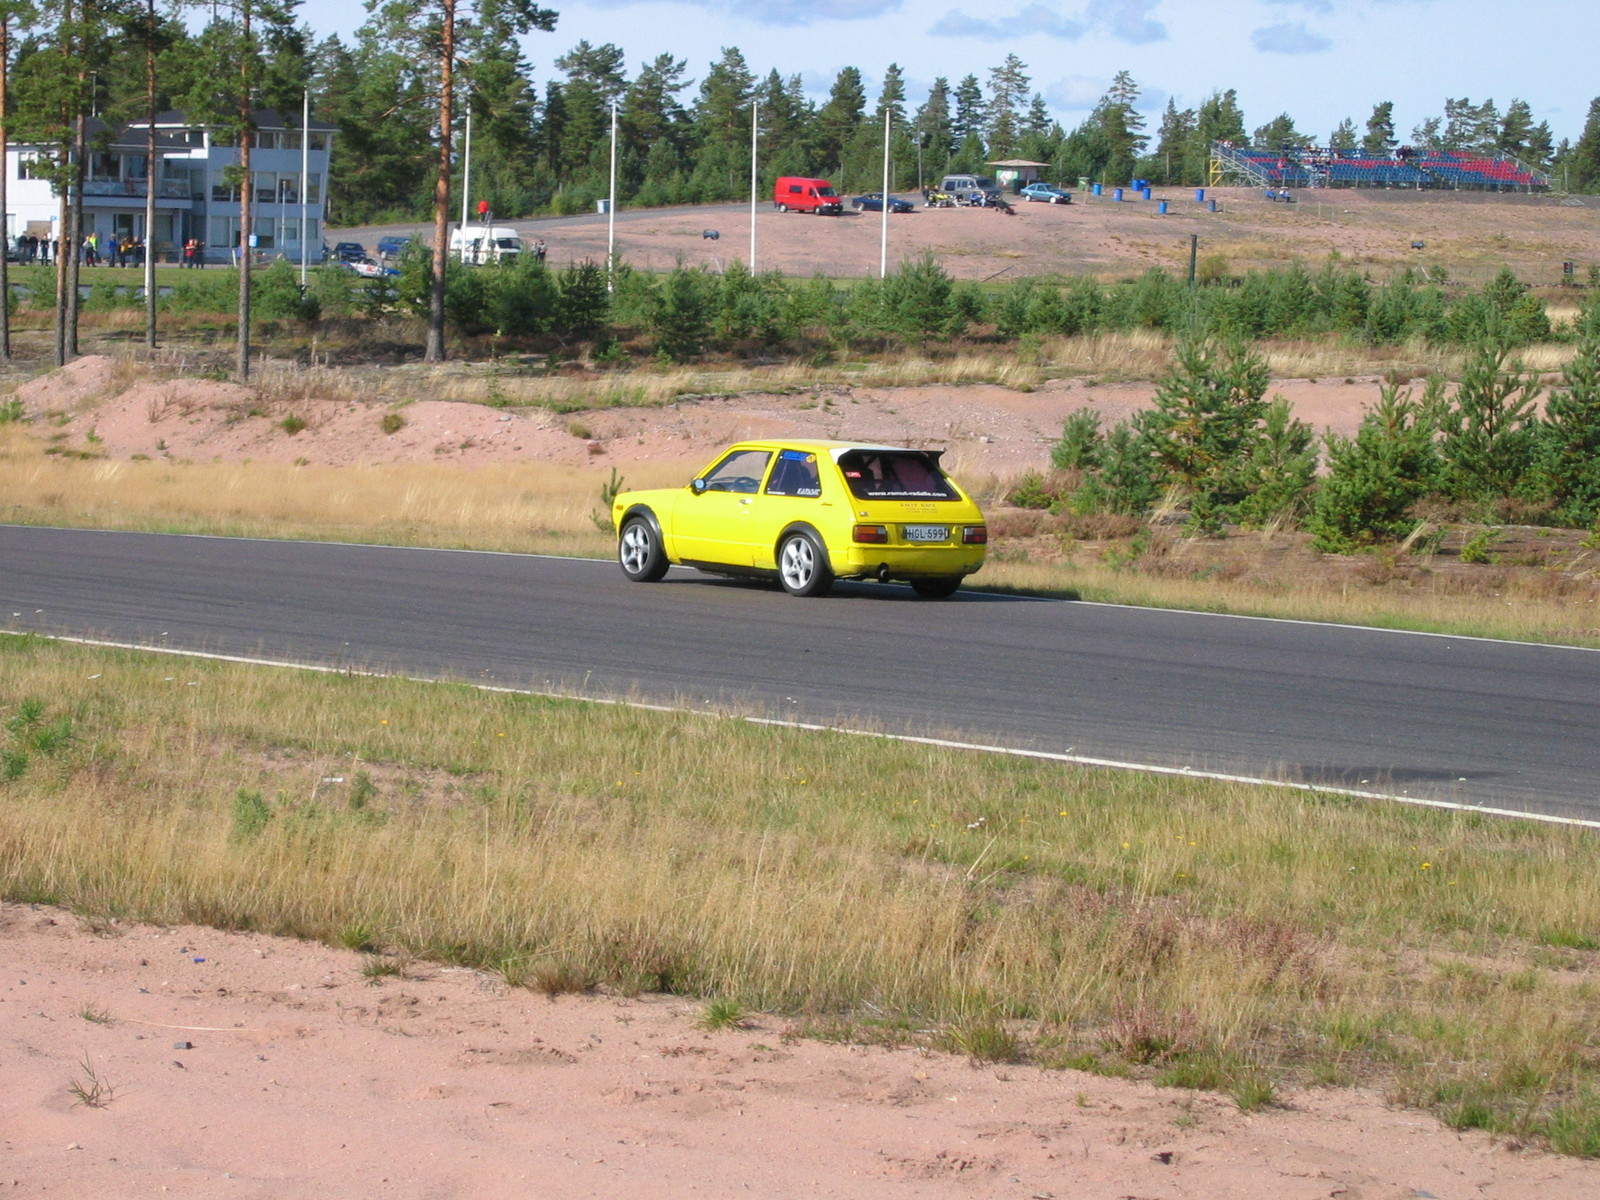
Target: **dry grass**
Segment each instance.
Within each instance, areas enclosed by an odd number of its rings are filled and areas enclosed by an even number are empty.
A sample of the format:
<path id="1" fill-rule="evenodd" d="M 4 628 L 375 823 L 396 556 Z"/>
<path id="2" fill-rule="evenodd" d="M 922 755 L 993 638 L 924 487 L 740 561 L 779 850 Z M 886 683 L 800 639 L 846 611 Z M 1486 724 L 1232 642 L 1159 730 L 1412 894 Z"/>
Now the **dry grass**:
<path id="1" fill-rule="evenodd" d="M 465 470 L 434 463 L 336 468 L 268 464 L 182 464 L 72 459 L 49 455 L 20 429 L 0 426 L 0 516 L 14 522 L 135 530 L 359 542 L 609 557 L 614 547 L 597 471 L 522 462 Z M 1537 584 L 1545 575 L 1532 570 L 1528 586 L 1508 585 L 1497 572 L 1481 589 L 1395 571 L 1380 578 L 1324 571 L 1311 562 L 1274 566 L 1272 542 L 1246 537 L 1220 543 L 1172 541 L 1156 560 L 1097 543 L 1077 553 L 1058 531 L 1041 534 L 1040 517 L 1000 507 L 1012 480 L 967 480 L 986 503 L 995 532 L 989 563 L 972 584 L 1109 602 L 1453 632 L 1495 637 L 1600 645 L 1600 620 L 1592 589 L 1573 591 Z M 625 481 L 630 488 L 680 485 L 680 466 L 631 469 Z M 1104 531 L 1127 542 L 1138 526 Z"/>
<path id="2" fill-rule="evenodd" d="M 320 676 L 7 639 L 0 641 L 0 713 L 7 777 L 0 787 L 0 893 L 106 914 L 264 930 L 490 967 L 534 988 L 663 989 L 895 1037 L 933 1026 L 974 1056 L 1025 1056 L 1256 1093 L 1273 1079 L 1369 1081 L 1445 1113 L 1466 1095 L 1487 1125 L 1528 1136 L 1594 1127 L 1592 1084 L 1600 889 L 1591 832 L 1243 786 L 1113 773 L 680 715 L 480 693 L 467 688 Z"/>

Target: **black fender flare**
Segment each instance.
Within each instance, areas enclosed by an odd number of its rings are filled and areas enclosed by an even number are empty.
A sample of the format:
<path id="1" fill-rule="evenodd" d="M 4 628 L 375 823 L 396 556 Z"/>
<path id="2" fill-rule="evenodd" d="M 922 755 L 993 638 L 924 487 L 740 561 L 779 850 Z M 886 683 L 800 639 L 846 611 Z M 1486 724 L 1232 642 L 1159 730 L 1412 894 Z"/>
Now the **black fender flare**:
<path id="1" fill-rule="evenodd" d="M 652 508 L 647 504 L 639 503 L 630 506 L 622 515 L 618 522 L 616 531 L 619 537 L 623 526 L 631 519 L 637 516 L 641 516 L 649 523 L 665 554 L 665 540 L 659 519 Z"/>
<path id="2" fill-rule="evenodd" d="M 773 546 L 775 562 L 783 543 L 792 533 L 801 532 L 809 534 L 814 540 L 821 552 L 824 564 L 834 574 L 831 561 L 831 553 L 825 539 L 809 521 L 798 520 L 791 522 L 781 530 Z"/>

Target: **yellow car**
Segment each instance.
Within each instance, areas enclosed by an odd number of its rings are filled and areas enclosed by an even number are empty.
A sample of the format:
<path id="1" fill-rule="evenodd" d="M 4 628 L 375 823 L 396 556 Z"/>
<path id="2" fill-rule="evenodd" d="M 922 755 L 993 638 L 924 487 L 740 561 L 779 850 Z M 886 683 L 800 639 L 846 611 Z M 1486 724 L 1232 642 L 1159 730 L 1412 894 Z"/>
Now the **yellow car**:
<path id="1" fill-rule="evenodd" d="M 619 493 L 612 509 L 622 571 L 633 582 L 661 580 L 671 563 L 719 574 L 776 578 L 793 596 L 821 596 L 840 578 L 907 581 L 920 597 L 941 598 L 953 595 L 964 577 L 980 569 L 986 554 L 987 528 L 978 505 L 940 468 L 938 451 L 828 441 L 777 440 L 741 442 L 728 448 L 685 487 Z"/>

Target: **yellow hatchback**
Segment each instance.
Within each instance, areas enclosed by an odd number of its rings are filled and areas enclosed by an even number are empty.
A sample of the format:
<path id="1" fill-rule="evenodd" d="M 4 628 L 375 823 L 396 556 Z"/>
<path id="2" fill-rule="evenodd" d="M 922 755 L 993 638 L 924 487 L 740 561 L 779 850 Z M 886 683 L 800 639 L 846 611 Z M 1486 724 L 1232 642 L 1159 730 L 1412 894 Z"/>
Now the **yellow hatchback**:
<path id="1" fill-rule="evenodd" d="M 939 466 L 941 451 L 826 441 L 777 440 L 741 442 L 728 448 L 685 487 L 619 493 L 613 503 L 621 569 L 631 581 L 654 582 L 674 563 L 718 574 L 776 578 L 793 596 L 821 596 L 839 579 L 904 580 L 922 597 L 941 598 L 954 594 L 964 577 L 980 569 L 986 554 L 987 530 L 980 508 Z"/>

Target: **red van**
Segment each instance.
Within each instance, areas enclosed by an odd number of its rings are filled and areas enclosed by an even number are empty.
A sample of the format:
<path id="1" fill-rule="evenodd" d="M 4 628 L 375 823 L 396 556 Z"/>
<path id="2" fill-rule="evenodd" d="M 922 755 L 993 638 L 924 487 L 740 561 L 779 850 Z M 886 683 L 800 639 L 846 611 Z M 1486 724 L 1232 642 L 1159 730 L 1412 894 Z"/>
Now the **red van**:
<path id="1" fill-rule="evenodd" d="M 843 210 L 842 200 L 827 180 L 816 178 L 792 177 L 779 177 L 775 183 L 774 203 L 779 212 L 796 211 L 827 215 L 840 215 Z"/>

